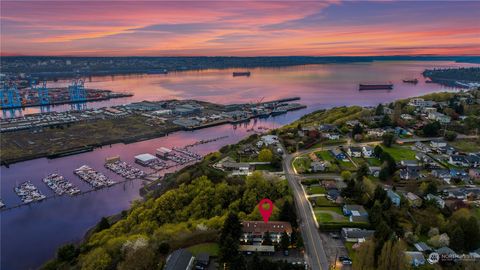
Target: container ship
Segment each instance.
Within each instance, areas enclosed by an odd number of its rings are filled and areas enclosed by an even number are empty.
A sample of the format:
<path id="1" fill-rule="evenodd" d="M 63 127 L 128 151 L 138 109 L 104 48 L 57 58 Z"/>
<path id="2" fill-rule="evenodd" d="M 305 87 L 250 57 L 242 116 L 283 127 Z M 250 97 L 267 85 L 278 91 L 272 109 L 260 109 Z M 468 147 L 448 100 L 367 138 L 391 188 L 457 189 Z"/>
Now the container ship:
<path id="1" fill-rule="evenodd" d="M 417 84 L 419 82 L 418 79 L 414 78 L 416 79 L 406 79 L 402 81 L 405 83 Z"/>
<path id="2" fill-rule="evenodd" d="M 389 83 L 391 84 L 359 84 L 359 90 L 392 90 L 393 88 L 393 84 Z"/>
<path id="3" fill-rule="evenodd" d="M 250 76 L 251 72 L 250 74 L 250 71 L 245 71 L 247 72 L 233 72 L 233 77 L 240 76 L 248 76 L 246 77 Z"/>

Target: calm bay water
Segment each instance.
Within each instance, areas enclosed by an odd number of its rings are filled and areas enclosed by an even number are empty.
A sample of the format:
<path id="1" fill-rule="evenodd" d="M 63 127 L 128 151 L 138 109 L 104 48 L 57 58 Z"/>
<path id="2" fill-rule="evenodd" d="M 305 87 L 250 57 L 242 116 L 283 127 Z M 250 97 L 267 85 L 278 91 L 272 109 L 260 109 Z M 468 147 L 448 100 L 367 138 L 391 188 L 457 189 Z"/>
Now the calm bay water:
<path id="1" fill-rule="evenodd" d="M 376 105 L 383 102 L 440 91 L 456 91 L 436 84 L 425 84 L 420 72 L 427 68 L 440 67 L 464 67 L 476 65 L 447 62 L 426 62 L 408 61 L 406 62 L 378 62 L 368 63 L 316 65 L 270 69 L 265 68 L 249 69 L 253 74 L 249 77 L 232 77 L 232 69 L 218 70 L 192 71 L 162 75 L 140 75 L 93 77 L 86 80 L 86 87 L 134 92 L 133 97 L 86 104 L 89 108 L 123 104 L 142 100 L 183 99 L 196 99 L 226 104 L 231 103 L 264 101 L 293 96 L 300 96 L 307 109 L 293 112 L 273 118 L 259 120 L 235 127 L 228 125 L 209 128 L 192 132 L 178 132 L 165 137 L 126 145 L 120 144 L 99 148 L 92 152 L 51 160 L 44 158 L 14 164 L 9 168 L 1 167 L 1 197 L 6 205 L 17 205 L 21 201 L 12 190 L 15 185 L 27 180 L 31 181 L 45 194 L 49 195 L 53 194 L 40 180 L 51 172 L 58 172 L 84 190 L 90 188 L 72 173 L 74 169 L 86 164 L 118 181 L 123 179 L 102 167 L 106 156 L 120 155 L 122 159 L 133 164 L 133 156 L 142 153 L 154 153 L 155 149 L 163 146 L 167 147 L 182 146 L 196 141 L 226 135 L 230 137 L 212 143 L 198 146 L 191 150 L 204 154 L 218 150 L 223 145 L 237 142 L 248 134 L 247 130 L 253 126 L 264 126 L 275 128 L 299 118 L 303 114 L 322 108 L 344 105 Z M 34 269 L 53 256 L 57 247 L 65 243 L 79 241 L 87 230 L 98 222 L 101 217 L 115 214 L 129 207 L 131 201 L 140 198 L 138 191 L 143 183 L 139 181 L 131 181 L 111 188 L 74 197 L 61 197 L 0 213 L 1 225 L 1 269 Z M 358 83 L 378 83 L 391 82 L 395 84 L 394 91 L 358 91 Z M 421 81 L 416 85 L 402 83 L 402 79 L 417 78 Z M 67 86 L 68 81 L 50 82 L 51 86 Z M 70 109 L 69 104 L 50 108 L 58 111 Z M 30 113 L 39 112 L 39 108 L 29 108 L 19 113 Z"/>

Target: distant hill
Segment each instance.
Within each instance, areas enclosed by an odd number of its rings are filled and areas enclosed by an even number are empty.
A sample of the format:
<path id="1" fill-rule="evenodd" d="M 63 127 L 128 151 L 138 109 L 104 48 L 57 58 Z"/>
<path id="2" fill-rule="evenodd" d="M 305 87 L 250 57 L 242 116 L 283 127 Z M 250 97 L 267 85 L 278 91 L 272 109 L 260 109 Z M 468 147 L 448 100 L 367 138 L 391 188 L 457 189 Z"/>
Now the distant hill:
<path id="1" fill-rule="evenodd" d="M 74 57 L 66 56 L 62 57 L 44 56 L 9 56 L 1 58 L 2 73 L 25 73 L 32 76 L 51 77 L 69 77 L 77 75 L 87 76 L 92 75 L 104 75 L 138 73 L 164 73 L 174 71 L 210 69 L 235 68 L 276 67 L 315 64 L 340 63 L 383 61 L 450 61 L 474 63 L 480 63 L 480 56 L 354 56 L 350 57 L 342 56 L 321 57 L 305 56 L 252 57 L 128 57 Z"/>

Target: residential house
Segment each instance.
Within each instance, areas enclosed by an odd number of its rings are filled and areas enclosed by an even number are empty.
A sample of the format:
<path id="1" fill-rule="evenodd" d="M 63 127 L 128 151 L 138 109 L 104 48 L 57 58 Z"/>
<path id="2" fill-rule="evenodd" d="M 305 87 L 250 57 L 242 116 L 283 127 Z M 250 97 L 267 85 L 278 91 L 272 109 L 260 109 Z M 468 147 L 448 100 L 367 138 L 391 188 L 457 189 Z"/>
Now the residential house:
<path id="1" fill-rule="evenodd" d="M 422 107 L 422 111 L 421 109 L 422 113 L 428 114 L 427 115 L 434 112 L 437 112 L 437 108 L 433 107 L 424 107 L 423 109 Z"/>
<path id="2" fill-rule="evenodd" d="M 384 106 L 383 111 L 384 114 L 389 115 L 393 114 L 393 109 L 392 109 L 388 107 Z"/>
<path id="3" fill-rule="evenodd" d="M 434 169 L 432 170 L 431 171 L 431 175 L 444 181 L 448 183 L 450 183 L 451 178 L 450 171 L 447 169 Z"/>
<path id="4" fill-rule="evenodd" d="M 336 133 L 327 133 L 323 135 L 325 136 L 324 137 L 328 138 L 330 140 L 339 140 L 340 138 L 340 134 Z"/>
<path id="5" fill-rule="evenodd" d="M 369 171 L 370 175 L 375 176 L 373 177 L 378 177 L 381 169 L 381 167 L 377 166 L 369 166 Z"/>
<path id="6" fill-rule="evenodd" d="M 414 120 L 413 119 L 412 115 L 408 114 L 402 114 L 401 113 L 400 118 L 408 121 L 410 120 Z"/>
<path id="7" fill-rule="evenodd" d="M 469 168 L 469 175 L 471 179 L 476 180 L 480 180 L 480 169 L 471 168 L 470 170 Z"/>
<path id="8" fill-rule="evenodd" d="M 431 166 L 429 167 L 436 166 L 437 166 L 437 163 L 429 156 L 423 153 L 416 153 L 415 157 L 422 165 L 427 166 Z"/>
<path id="9" fill-rule="evenodd" d="M 292 232 L 292 228 L 290 222 L 276 221 L 270 221 L 266 223 L 262 221 L 242 221 L 242 235 L 240 240 L 246 242 L 250 242 L 254 244 L 261 244 L 264 235 L 267 231 L 269 233 L 271 238 L 274 243 L 279 243 L 281 239 L 282 234 L 285 232 L 290 236 Z"/>
<path id="10" fill-rule="evenodd" d="M 411 206 L 416 207 L 417 207 L 421 206 L 422 202 L 422 199 L 414 193 L 408 192 L 405 197 L 407 199 Z"/>
<path id="11" fill-rule="evenodd" d="M 410 132 L 405 129 L 401 127 L 396 126 L 394 130 L 395 130 L 394 133 L 398 135 L 411 135 Z"/>
<path id="12" fill-rule="evenodd" d="M 382 137 L 386 132 L 385 130 L 377 128 L 378 129 L 371 129 L 367 130 L 367 136 L 372 137 Z"/>
<path id="13" fill-rule="evenodd" d="M 333 189 L 328 189 L 327 191 L 326 198 L 329 200 L 333 201 L 337 201 L 337 200 L 340 196 L 340 191 L 336 188 L 331 188 Z"/>
<path id="14" fill-rule="evenodd" d="M 363 146 L 362 149 L 362 154 L 365 158 L 369 158 L 373 156 L 374 154 L 374 149 L 372 147 L 368 146 Z"/>
<path id="15" fill-rule="evenodd" d="M 401 166 L 408 167 L 418 167 L 418 162 L 415 160 L 401 160 L 400 162 Z"/>
<path id="16" fill-rule="evenodd" d="M 449 198 L 453 198 L 461 200 L 464 200 L 465 198 L 465 192 L 463 190 L 457 189 L 451 189 L 449 190 L 448 191 L 448 196 Z"/>
<path id="17" fill-rule="evenodd" d="M 475 168 L 480 166 L 480 154 L 473 154 L 471 153 L 467 155 L 466 158 L 469 163 L 470 166 Z"/>
<path id="18" fill-rule="evenodd" d="M 244 254 L 246 255 L 250 255 L 254 253 L 258 253 L 262 255 L 274 255 L 275 251 L 275 247 L 272 245 L 260 245 L 256 244 L 258 245 L 239 245 L 239 251 Z"/>
<path id="19" fill-rule="evenodd" d="M 433 148 L 435 148 L 446 147 L 447 145 L 448 144 L 444 141 L 438 140 L 433 140 L 430 142 L 430 146 Z"/>
<path id="20" fill-rule="evenodd" d="M 195 258 L 192 253 L 185 249 L 178 249 L 171 253 L 167 258 L 166 263 L 164 267 L 165 270 L 190 270 L 194 268 L 195 264 Z"/>
<path id="21" fill-rule="evenodd" d="M 424 242 L 417 242 L 419 243 L 415 243 L 414 246 L 417 250 L 417 251 L 427 253 L 433 251 L 431 250 L 433 249 Z"/>
<path id="22" fill-rule="evenodd" d="M 373 237 L 375 231 L 373 230 L 368 230 L 357 228 L 342 228 L 341 233 L 342 239 L 346 242 L 351 242 L 356 243 L 363 242 L 369 238 Z"/>
<path id="23" fill-rule="evenodd" d="M 351 222 L 368 222 L 368 213 L 364 208 L 363 206 L 359 205 L 351 205 L 345 204 L 342 209 L 343 212 L 345 216 L 349 216 L 350 223 Z"/>
<path id="24" fill-rule="evenodd" d="M 449 210 L 453 212 L 458 210 L 462 208 L 467 208 L 467 206 L 463 200 L 457 199 L 446 199 L 445 201 L 445 205 Z"/>
<path id="25" fill-rule="evenodd" d="M 311 162 L 311 168 L 312 172 L 321 172 L 325 171 L 328 166 L 327 167 L 327 162 L 321 161 L 313 161 L 315 162 Z"/>
<path id="26" fill-rule="evenodd" d="M 332 149 L 334 150 L 330 150 L 330 153 L 337 159 L 343 161 L 349 161 L 345 153 L 338 149 Z"/>
<path id="27" fill-rule="evenodd" d="M 323 124 L 318 127 L 318 129 L 319 131 L 324 132 L 337 131 L 337 127 L 335 125 L 329 124 Z"/>
<path id="28" fill-rule="evenodd" d="M 265 135 L 261 137 L 261 139 L 266 146 L 273 145 L 273 144 L 277 144 L 279 141 L 278 136 L 274 135 Z"/>
<path id="29" fill-rule="evenodd" d="M 347 150 L 347 154 L 351 157 L 360 158 L 362 155 L 362 149 L 359 147 L 349 147 Z"/>
<path id="30" fill-rule="evenodd" d="M 359 120 L 349 120 L 348 122 L 347 120 L 345 124 L 351 127 L 353 127 L 357 125 L 361 125 L 360 124 Z"/>
<path id="31" fill-rule="evenodd" d="M 392 204 L 393 204 L 398 207 L 399 206 L 400 206 L 401 199 L 400 195 L 396 193 L 392 190 L 391 189 L 387 189 L 387 195 L 390 200 L 391 200 Z"/>
<path id="32" fill-rule="evenodd" d="M 425 264 L 426 262 L 426 260 L 423 254 L 423 253 L 416 251 L 418 252 L 412 251 L 405 251 L 405 255 L 407 262 L 411 265 L 415 267 L 418 267 Z"/>
<path id="33" fill-rule="evenodd" d="M 470 165 L 468 160 L 467 160 L 466 156 L 460 155 L 453 155 L 449 157 L 449 159 L 448 163 L 455 166 L 466 167 L 467 167 Z"/>
<path id="34" fill-rule="evenodd" d="M 451 117 L 438 112 L 432 112 L 428 114 L 428 119 L 435 121 L 437 121 L 443 124 L 447 124 L 450 123 L 451 119 Z"/>
<path id="35" fill-rule="evenodd" d="M 400 172 L 400 178 L 403 180 L 418 180 L 420 177 L 420 173 L 421 167 L 417 166 L 407 166 L 404 168 L 400 169 L 399 174 Z"/>
<path id="36" fill-rule="evenodd" d="M 422 152 L 427 153 L 431 151 L 430 147 L 429 147 L 421 142 L 416 142 L 414 146 L 417 149 Z"/>
<path id="37" fill-rule="evenodd" d="M 445 201 L 439 196 L 438 196 L 431 194 L 427 194 L 425 198 L 425 199 L 431 201 L 429 200 L 435 201 L 435 202 L 440 209 L 443 209 L 445 206 Z"/>

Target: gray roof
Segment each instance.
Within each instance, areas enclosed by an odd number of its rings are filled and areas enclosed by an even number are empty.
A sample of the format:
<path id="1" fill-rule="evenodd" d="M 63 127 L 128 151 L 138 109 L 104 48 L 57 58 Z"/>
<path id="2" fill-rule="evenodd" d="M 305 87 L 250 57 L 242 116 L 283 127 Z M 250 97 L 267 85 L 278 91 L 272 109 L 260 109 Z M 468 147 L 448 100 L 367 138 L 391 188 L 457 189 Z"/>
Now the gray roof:
<path id="1" fill-rule="evenodd" d="M 455 251 L 454 251 L 448 247 L 443 247 L 438 249 L 435 251 L 439 254 L 445 254 L 456 255 Z"/>
<path id="2" fill-rule="evenodd" d="M 417 250 L 422 252 L 425 251 L 430 251 L 433 249 L 424 242 L 417 242 L 419 243 L 415 243 L 414 245 Z"/>
<path id="3" fill-rule="evenodd" d="M 356 228 L 342 228 L 342 233 L 344 233 L 344 236 L 348 238 L 366 238 L 372 236 L 374 236 L 373 235 L 375 231 L 373 230 L 368 230 Z"/>

